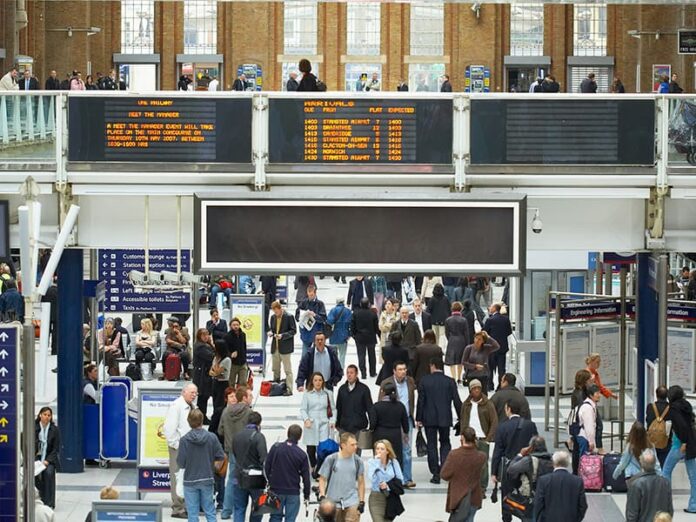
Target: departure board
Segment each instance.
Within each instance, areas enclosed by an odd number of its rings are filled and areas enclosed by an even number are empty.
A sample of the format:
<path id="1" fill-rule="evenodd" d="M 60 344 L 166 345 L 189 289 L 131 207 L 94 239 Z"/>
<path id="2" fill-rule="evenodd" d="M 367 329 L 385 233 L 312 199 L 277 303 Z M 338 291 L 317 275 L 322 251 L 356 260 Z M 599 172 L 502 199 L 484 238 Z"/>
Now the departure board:
<path id="1" fill-rule="evenodd" d="M 69 97 L 69 161 L 157 162 L 251 163 L 251 117 L 252 105 L 250 99 L 226 99 L 181 97 Z"/>
<path id="2" fill-rule="evenodd" d="M 405 164 L 452 164 L 452 100 L 376 99 L 282 99 L 270 100 L 270 135 L 269 139 L 270 163 L 298 163 L 349 164 L 356 163 Z"/>

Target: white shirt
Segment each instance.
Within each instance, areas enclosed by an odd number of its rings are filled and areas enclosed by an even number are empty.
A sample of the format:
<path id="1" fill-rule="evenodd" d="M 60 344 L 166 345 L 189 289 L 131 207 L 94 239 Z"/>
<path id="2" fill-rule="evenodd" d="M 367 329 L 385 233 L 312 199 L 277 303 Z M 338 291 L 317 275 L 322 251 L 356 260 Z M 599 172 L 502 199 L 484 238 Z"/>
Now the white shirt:
<path id="1" fill-rule="evenodd" d="M 423 333 L 424 334 L 422 317 L 422 313 L 420 314 L 415 314 L 414 312 L 414 319 L 418 326 L 422 337 Z"/>
<path id="2" fill-rule="evenodd" d="M 190 427 L 187 419 L 192 407 L 184 399 L 181 395 L 171 404 L 167 412 L 163 429 L 169 448 L 178 449 L 180 440 L 184 435 L 190 431 Z"/>
<path id="3" fill-rule="evenodd" d="M 472 400 L 471 402 L 472 406 L 470 415 L 469 426 L 475 431 L 477 438 L 485 438 L 486 436 L 483 430 L 480 422 L 479 413 L 478 409 L 480 401 L 476 402 Z"/>
<path id="4" fill-rule="evenodd" d="M 209 82 L 208 89 L 211 92 L 217 91 L 218 89 L 219 81 L 215 79 L 214 79 Z"/>

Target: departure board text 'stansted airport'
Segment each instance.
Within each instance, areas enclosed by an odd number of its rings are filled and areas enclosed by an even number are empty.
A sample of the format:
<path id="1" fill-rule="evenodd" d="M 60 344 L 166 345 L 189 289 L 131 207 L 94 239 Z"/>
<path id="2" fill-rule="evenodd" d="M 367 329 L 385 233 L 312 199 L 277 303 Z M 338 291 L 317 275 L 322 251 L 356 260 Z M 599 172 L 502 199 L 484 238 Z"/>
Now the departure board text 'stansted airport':
<path id="1" fill-rule="evenodd" d="M 446 164 L 452 162 L 452 100 L 381 99 L 284 99 L 271 99 L 270 108 L 270 163 L 349 163 L 414 164 L 419 163 Z"/>

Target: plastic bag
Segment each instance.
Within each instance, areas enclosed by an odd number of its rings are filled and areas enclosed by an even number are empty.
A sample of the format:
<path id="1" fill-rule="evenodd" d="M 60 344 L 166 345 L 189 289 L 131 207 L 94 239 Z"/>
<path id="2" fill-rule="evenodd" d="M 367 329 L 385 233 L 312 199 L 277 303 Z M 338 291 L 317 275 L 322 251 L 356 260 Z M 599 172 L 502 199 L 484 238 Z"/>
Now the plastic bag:
<path id="1" fill-rule="evenodd" d="M 427 443 L 420 427 L 417 432 L 416 441 L 416 451 L 418 457 L 423 457 L 427 455 Z"/>

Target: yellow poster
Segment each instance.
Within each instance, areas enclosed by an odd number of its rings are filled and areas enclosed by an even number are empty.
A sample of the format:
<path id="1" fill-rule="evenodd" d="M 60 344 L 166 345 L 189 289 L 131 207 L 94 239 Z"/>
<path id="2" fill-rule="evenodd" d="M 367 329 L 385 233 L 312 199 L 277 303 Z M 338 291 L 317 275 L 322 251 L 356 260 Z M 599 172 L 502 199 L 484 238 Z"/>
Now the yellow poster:
<path id="1" fill-rule="evenodd" d="M 262 325 L 257 313 L 246 315 L 238 314 L 237 316 L 241 321 L 241 327 L 246 335 L 247 345 L 256 345 L 261 343 L 262 339 Z"/>
<path id="2" fill-rule="evenodd" d="M 147 417 L 145 427 L 146 431 L 144 439 L 145 445 L 143 458 L 168 462 L 169 456 L 167 442 L 163 430 L 165 419 L 164 417 Z"/>
<path id="3" fill-rule="evenodd" d="M 264 326 L 263 323 L 264 311 L 263 296 L 256 296 L 253 298 L 237 298 L 233 295 L 232 300 L 232 316 L 240 319 L 242 329 L 246 335 L 247 347 L 250 349 L 261 349 L 263 345 Z"/>

